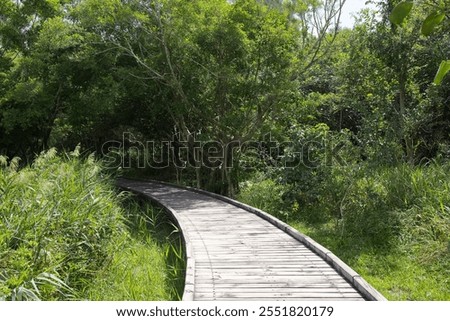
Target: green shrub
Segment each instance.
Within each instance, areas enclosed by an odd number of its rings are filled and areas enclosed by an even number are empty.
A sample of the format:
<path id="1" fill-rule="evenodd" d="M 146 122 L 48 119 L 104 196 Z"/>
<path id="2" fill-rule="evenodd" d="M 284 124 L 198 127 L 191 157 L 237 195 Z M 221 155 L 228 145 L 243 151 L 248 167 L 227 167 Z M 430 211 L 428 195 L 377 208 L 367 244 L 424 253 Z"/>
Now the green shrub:
<path id="1" fill-rule="evenodd" d="M 238 199 L 242 202 L 258 208 L 278 217 L 286 219 L 288 218 L 289 212 L 285 210 L 286 206 L 282 196 L 285 194 L 285 187 L 277 183 L 271 179 L 261 179 L 263 180 L 248 181 L 241 184 Z"/>
<path id="2" fill-rule="evenodd" d="M 293 214 L 299 219 L 313 223 L 324 222 L 333 219 L 341 219 L 341 202 L 345 197 L 348 188 L 358 167 L 354 160 L 359 159 L 359 150 L 352 141 L 355 137 L 348 131 L 334 132 L 325 124 L 318 124 L 314 126 L 306 126 L 293 130 L 290 140 L 294 142 L 290 150 L 286 150 L 286 158 L 296 160 L 292 162 L 295 166 L 288 167 L 279 169 L 279 175 L 286 186 L 286 193 L 284 197 L 290 206 L 300 210 Z"/>

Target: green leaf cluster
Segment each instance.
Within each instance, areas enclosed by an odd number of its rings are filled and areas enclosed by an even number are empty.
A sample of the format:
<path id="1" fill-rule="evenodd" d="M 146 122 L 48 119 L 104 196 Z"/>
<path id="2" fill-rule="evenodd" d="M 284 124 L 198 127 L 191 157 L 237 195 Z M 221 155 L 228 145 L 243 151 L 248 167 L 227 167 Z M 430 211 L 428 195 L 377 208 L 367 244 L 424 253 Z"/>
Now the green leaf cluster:
<path id="1" fill-rule="evenodd" d="M 425 36 L 430 36 L 435 30 L 443 21 L 446 17 L 445 6 L 441 4 L 440 6 L 436 5 L 437 9 L 434 9 L 423 21 L 421 29 L 421 33 Z M 389 17 L 390 21 L 394 24 L 398 26 L 402 26 L 405 20 L 410 13 L 414 5 L 413 1 L 403 1 L 398 3 L 392 11 Z M 438 71 L 434 79 L 434 83 L 437 85 L 440 85 L 443 79 L 449 70 L 448 65 L 448 61 L 443 61 L 440 66 Z"/>

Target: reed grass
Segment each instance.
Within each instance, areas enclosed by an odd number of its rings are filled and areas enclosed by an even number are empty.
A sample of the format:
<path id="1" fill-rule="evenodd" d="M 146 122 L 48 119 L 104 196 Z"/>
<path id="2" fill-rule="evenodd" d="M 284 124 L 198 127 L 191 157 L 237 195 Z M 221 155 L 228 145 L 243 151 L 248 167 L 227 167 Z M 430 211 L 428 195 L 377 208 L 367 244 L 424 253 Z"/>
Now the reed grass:
<path id="1" fill-rule="evenodd" d="M 44 152 L 29 166 L 19 169 L 19 158 L 10 160 L 0 155 L 0 300 L 104 300 L 109 299 L 138 300 L 159 300 L 178 299 L 180 291 L 179 285 L 183 275 L 183 260 L 173 260 L 174 255 L 182 258 L 182 251 L 173 228 L 159 229 L 152 225 L 165 220 L 156 218 L 158 211 L 152 208 L 144 208 L 128 194 L 115 190 L 111 176 L 104 173 L 100 164 L 93 156 L 81 157 L 79 147 L 70 154 L 59 155 L 54 148 Z"/>

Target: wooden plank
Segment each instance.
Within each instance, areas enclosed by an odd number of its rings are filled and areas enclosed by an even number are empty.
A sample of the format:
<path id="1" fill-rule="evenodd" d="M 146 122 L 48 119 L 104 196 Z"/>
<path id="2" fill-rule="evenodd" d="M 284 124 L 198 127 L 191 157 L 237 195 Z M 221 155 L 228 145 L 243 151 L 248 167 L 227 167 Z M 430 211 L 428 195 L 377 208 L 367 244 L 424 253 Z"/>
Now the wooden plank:
<path id="1" fill-rule="evenodd" d="M 199 301 L 366 301 L 362 298 L 329 298 L 325 297 L 321 298 L 291 298 L 287 297 L 279 298 L 261 298 L 257 297 L 251 298 L 244 298 L 246 299 L 240 298 L 213 298 L 212 296 L 208 298 L 209 297 L 200 297 L 196 296 L 195 295 L 194 300 Z"/>
<path id="2" fill-rule="evenodd" d="M 287 273 L 295 273 L 300 274 L 304 273 L 306 274 L 313 273 L 317 273 L 339 275 L 335 270 L 330 267 L 325 267 L 319 268 L 313 267 L 309 268 L 287 267 L 270 268 L 264 267 L 255 268 L 225 269 L 218 268 L 213 265 L 210 267 L 205 266 L 201 267 L 196 267 L 196 271 L 200 273 L 208 272 L 211 270 L 215 273 L 225 274 L 229 274 L 250 275 L 253 273 L 274 273 L 278 272 Z"/>
<path id="3" fill-rule="evenodd" d="M 217 293 L 287 293 L 285 292 L 292 293 L 357 293 L 354 288 L 350 287 L 351 286 L 338 288 L 324 287 L 268 287 L 264 288 L 246 287 L 242 286 L 238 288 L 214 287 L 196 287 L 196 293 L 211 293 L 212 288 Z"/>
<path id="4" fill-rule="evenodd" d="M 243 260 L 237 263 L 235 262 L 230 262 L 232 263 L 227 265 L 223 262 L 211 261 L 202 261 L 195 267 L 200 270 L 203 269 L 207 269 L 228 270 L 243 270 L 247 269 L 260 270 L 279 270 L 290 269 L 294 270 L 301 271 L 297 262 L 291 264 L 280 262 L 267 262 L 255 261 L 249 262 Z M 330 271 L 336 271 L 326 265 L 317 268 L 317 270 Z M 306 269 L 312 269 L 311 268 Z"/>
<path id="5" fill-rule="evenodd" d="M 269 252 L 263 251 L 256 249 L 249 251 L 243 252 L 239 249 L 234 249 L 234 248 L 227 251 L 218 251 L 207 249 L 203 251 L 200 249 L 195 253 L 196 257 L 207 256 L 230 257 L 249 257 L 253 256 L 266 257 L 280 257 L 285 258 L 287 262 L 292 259 L 313 259 L 320 260 L 324 262 L 320 257 L 314 256 L 309 253 L 305 252 L 295 253 L 285 253 Z"/>
<path id="6" fill-rule="evenodd" d="M 356 299 L 361 298 L 361 295 L 357 293 L 294 293 L 217 293 L 217 292 L 213 294 L 217 299 L 238 298 L 242 299 L 253 298 L 263 298 L 267 299 L 270 298 L 307 298 L 315 300 L 319 300 L 323 298 L 331 299 L 332 298 L 354 298 Z M 205 297 L 210 297 L 210 294 L 199 293 L 195 292 L 195 297 L 200 298 Z"/>
<path id="7" fill-rule="evenodd" d="M 308 253 L 294 255 L 290 255 L 273 253 L 262 253 L 255 251 L 248 253 L 242 253 L 239 251 L 236 252 L 222 253 L 217 254 L 208 250 L 203 252 L 200 250 L 196 252 L 196 257 L 200 260 L 206 258 L 212 258 L 220 260 L 231 259 L 238 260 L 247 258 L 248 259 L 256 259 L 260 260 L 271 259 L 278 259 L 282 260 L 286 262 L 298 260 L 305 260 L 309 258 Z"/>
<path id="8" fill-rule="evenodd" d="M 222 239 L 200 238 L 195 238 L 195 234 L 193 234 L 193 244 L 202 244 L 202 242 L 207 242 L 208 248 L 212 249 L 224 247 L 222 248 L 229 248 L 240 247 L 244 246 L 250 249 L 253 248 L 258 248 L 262 246 L 267 247 L 272 247 L 270 248 L 278 247 L 282 248 L 287 247 L 296 248 L 296 242 L 289 240 L 283 240 L 275 241 L 271 240 L 269 241 L 263 240 L 259 241 L 248 239 L 236 239 L 232 240 Z"/>
<path id="9" fill-rule="evenodd" d="M 306 278 L 313 277 L 320 277 L 324 276 L 327 277 L 340 276 L 335 273 L 330 272 L 324 273 L 296 273 L 292 272 L 284 273 L 278 271 L 263 273 L 254 273 L 253 275 L 249 273 L 245 273 L 241 274 L 237 273 L 226 273 L 206 272 L 204 273 L 195 271 L 195 278 L 200 278 L 204 277 L 206 278 L 211 277 L 215 280 L 228 279 L 233 279 L 237 280 L 238 279 L 245 280 L 246 277 L 253 276 L 263 279 L 273 280 L 274 278 L 281 277 L 302 277 Z"/>
<path id="10" fill-rule="evenodd" d="M 210 292 L 212 292 L 214 288 L 215 290 L 234 291 L 238 291 L 241 289 L 253 289 L 258 292 L 266 292 L 282 290 L 290 291 L 305 290 L 310 290 L 314 291 L 319 290 L 325 290 L 334 289 L 344 291 L 351 291 L 355 292 L 355 289 L 350 285 L 348 283 L 344 284 L 336 284 L 331 289 L 328 284 L 322 284 L 302 285 L 294 286 L 280 283 L 258 284 L 243 284 L 239 283 L 229 284 L 211 284 L 197 284 L 196 289 L 200 292 L 205 292 L 202 290 L 207 290 Z"/>
<path id="11" fill-rule="evenodd" d="M 232 244 L 236 242 L 240 242 L 245 240 L 252 241 L 252 243 L 263 243 L 268 242 L 272 245 L 275 243 L 285 243 L 290 244 L 294 246 L 298 246 L 298 242 L 297 242 L 291 238 L 287 237 L 269 236 L 271 235 L 265 236 L 260 236 L 256 237 L 248 236 L 242 234 L 236 233 L 230 233 L 227 235 L 218 235 L 214 233 L 208 235 L 205 233 L 194 231 L 190 233 L 193 238 L 197 237 L 205 239 L 212 241 L 220 240 L 221 241 L 225 240 L 229 243 L 226 244 Z M 233 237 L 240 237 L 237 239 Z"/>
<path id="12" fill-rule="evenodd" d="M 245 255 L 258 254 L 268 254 L 280 256 L 289 259 L 290 257 L 309 258 L 316 258 L 325 261 L 317 255 L 313 253 L 306 251 L 301 250 L 297 251 L 287 251 L 285 252 L 281 251 L 279 252 L 264 248 L 260 247 L 254 247 L 250 248 L 247 246 L 240 246 L 238 247 L 231 247 L 227 249 L 221 248 L 212 248 L 208 247 L 205 253 L 220 254 L 225 256 L 229 254 L 241 254 Z M 200 252 L 197 253 L 200 254 Z"/>
<path id="13" fill-rule="evenodd" d="M 250 235 L 249 232 L 241 231 L 229 231 L 225 234 L 224 231 L 225 227 L 215 230 L 215 229 L 211 230 L 206 226 L 196 225 L 191 227 L 189 223 L 185 225 L 193 229 L 189 233 L 193 236 L 201 236 L 213 240 L 220 237 L 223 238 L 228 238 L 229 241 L 238 241 L 232 238 L 234 236 L 238 236 L 244 239 L 248 239 L 257 242 L 265 242 L 267 237 L 265 237 L 270 231 L 266 231 L 263 233 L 255 233 L 258 235 Z M 274 233 L 270 241 L 273 242 L 283 241 L 281 242 L 291 241 L 292 244 L 298 247 L 302 247 L 299 243 L 288 236 L 280 236 Z M 243 227 L 235 226 L 232 228 L 241 228 Z M 208 229 L 208 232 L 205 231 Z"/>
<path id="14" fill-rule="evenodd" d="M 254 280 L 248 279 L 246 281 L 240 280 L 231 280 L 227 283 L 223 282 L 217 282 L 210 277 L 206 277 L 202 278 L 197 278 L 196 283 L 198 285 L 211 286 L 222 286 L 226 287 L 228 286 L 233 287 L 244 286 L 248 286 L 273 287 L 271 286 L 280 287 L 306 287 L 313 286 L 311 287 L 322 286 L 329 286 L 330 284 L 334 285 L 351 286 L 345 279 L 335 279 L 320 277 L 314 277 L 291 278 L 283 279 L 279 278 L 271 280 L 262 280 L 262 282 L 260 278 Z"/>
<path id="15" fill-rule="evenodd" d="M 251 251 L 269 249 L 273 249 L 277 246 L 276 245 L 275 243 L 271 244 L 264 243 L 260 244 L 256 244 L 256 243 L 249 245 L 248 244 L 244 245 L 244 244 L 228 245 L 224 243 L 224 244 L 220 245 L 216 245 L 213 247 L 208 246 L 208 251 L 215 252 L 213 251 L 235 250 L 242 250 Z M 286 244 L 281 247 L 285 250 L 293 249 L 291 250 L 294 251 L 299 248 L 293 244 Z M 318 255 L 309 251 L 310 252 L 307 252 L 309 255 L 319 257 Z"/>
<path id="16" fill-rule="evenodd" d="M 282 248 L 279 249 L 271 247 L 265 247 L 267 248 L 262 247 L 264 248 L 244 248 L 239 250 L 239 253 L 251 253 L 255 252 L 262 253 L 277 253 L 289 255 L 302 254 L 307 254 L 311 253 L 311 251 L 305 248 L 297 247 L 293 247 L 288 249 Z M 236 250 L 235 248 L 225 248 L 223 249 L 208 249 L 209 254 L 210 253 L 215 253 L 226 254 L 230 252 L 232 252 Z"/>
<path id="17" fill-rule="evenodd" d="M 208 239 L 212 241 L 225 241 L 229 244 L 233 244 L 233 240 L 230 242 L 231 238 L 236 240 L 234 242 L 247 241 L 254 243 L 255 242 L 272 242 L 276 235 L 277 234 L 261 234 L 257 236 L 251 236 L 235 233 L 231 233 L 227 235 L 225 234 L 212 234 L 208 235 L 207 233 L 192 233 L 190 238 L 194 241 L 197 239 Z M 281 242 L 285 243 L 296 244 L 296 242 L 291 239 L 287 237 L 285 238 L 279 238 L 275 243 L 281 243 Z"/>
<path id="18" fill-rule="evenodd" d="M 200 261 L 206 260 L 207 261 L 212 258 L 216 261 L 228 262 L 230 260 L 254 260 L 263 261 L 266 259 L 279 259 L 289 265 L 293 264 L 290 262 L 300 262 L 301 266 L 309 264 L 314 265 L 322 263 L 326 265 L 332 267 L 328 263 L 323 260 L 319 258 L 305 255 L 294 255 L 296 256 L 277 255 L 254 252 L 253 253 L 241 254 L 239 251 L 220 254 L 217 254 L 217 252 L 211 252 L 197 248 L 195 251 L 196 258 Z"/>
<path id="19" fill-rule="evenodd" d="M 348 282 L 339 276 L 300 276 L 269 276 L 265 277 L 257 276 L 236 276 L 224 278 L 214 278 L 214 283 L 240 283 L 244 284 L 259 283 L 284 282 L 290 284 L 322 284 L 343 283 L 347 284 Z M 210 283 L 212 280 L 211 275 L 207 276 L 196 276 L 196 282 L 201 283 Z"/>
<path id="20" fill-rule="evenodd" d="M 302 260 L 297 258 L 291 260 L 287 260 L 283 258 L 272 258 L 264 260 L 259 260 L 255 258 L 243 258 L 241 259 L 237 258 L 235 259 L 231 257 L 229 258 L 217 258 L 213 260 L 212 259 L 202 258 L 204 259 L 199 258 L 198 261 L 199 264 L 206 263 L 210 264 L 212 262 L 215 264 L 230 264 L 253 265 L 251 264 L 259 265 L 263 265 L 272 263 L 279 264 L 285 263 L 296 264 L 301 264 L 309 260 Z"/>
<path id="21" fill-rule="evenodd" d="M 215 229 L 211 229 L 210 223 L 208 224 L 195 224 L 195 230 L 201 230 L 202 235 L 214 237 L 220 236 L 224 237 L 228 236 L 231 241 L 231 237 L 233 234 L 238 235 L 244 235 L 244 237 L 249 236 L 247 237 L 251 239 L 255 236 L 249 233 L 252 233 L 259 237 L 270 236 L 274 238 L 273 240 L 283 239 L 288 240 L 293 240 L 296 244 L 300 244 L 297 242 L 288 235 L 286 234 L 280 234 L 275 230 L 270 230 L 266 228 L 261 228 L 260 226 L 252 224 L 239 224 L 230 226 L 218 225 Z M 248 232 L 242 231 L 239 229 L 248 230 L 253 230 L 253 232 Z"/>
<path id="22" fill-rule="evenodd" d="M 330 273 L 337 274 L 337 272 L 329 267 L 329 269 L 325 268 L 307 268 L 303 269 L 293 268 L 265 268 L 267 267 L 259 268 L 232 269 L 220 269 L 213 266 L 212 269 L 214 273 L 217 273 L 223 275 L 229 274 L 248 275 L 254 274 L 273 273 L 290 273 L 299 274 L 303 273 L 307 274 L 318 273 Z M 204 267 L 202 268 L 196 268 L 196 272 L 203 273 L 210 272 L 212 268 Z"/>

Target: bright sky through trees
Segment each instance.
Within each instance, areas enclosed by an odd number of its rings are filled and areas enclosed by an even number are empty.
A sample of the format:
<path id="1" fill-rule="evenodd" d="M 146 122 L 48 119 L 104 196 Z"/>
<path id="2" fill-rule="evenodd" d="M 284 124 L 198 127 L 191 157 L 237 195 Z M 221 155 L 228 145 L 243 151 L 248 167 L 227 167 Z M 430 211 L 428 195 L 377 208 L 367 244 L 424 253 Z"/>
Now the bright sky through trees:
<path id="1" fill-rule="evenodd" d="M 354 15 L 364 8 L 374 8 L 374 4 L 368 4 L 366 5 L 367 0 L 347 0 L 344 6 L 342 15 L 341 19 L 341 23 L 342 27 L 352 28 L 354 23 L 354 19 L 353 15 Z"/>

